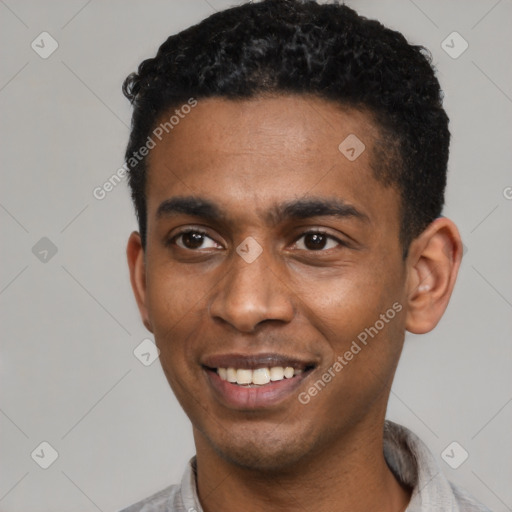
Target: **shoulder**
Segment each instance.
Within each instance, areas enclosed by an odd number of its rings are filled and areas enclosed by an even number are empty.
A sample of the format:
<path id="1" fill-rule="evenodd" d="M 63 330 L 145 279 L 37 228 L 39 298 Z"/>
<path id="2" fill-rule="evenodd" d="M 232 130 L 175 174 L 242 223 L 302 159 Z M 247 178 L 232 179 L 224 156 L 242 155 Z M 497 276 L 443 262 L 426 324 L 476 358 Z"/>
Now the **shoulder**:
<path id="1" fill-rule="evenodd" d="M 176 500 L 179 493 L 180 487 L 179 485 L 172 485 L 147 498 L 120 511 L 121 512 L 180 512 L 185 509 L 180 508 L 176 508 Z"/>
<path id="2" fill-rule="evenodd" d="M 201 512 L 196 490 L 196 460 L 194 456 L 189 462 L 186 467 L 182 477 L 181 483 L 177 484 L 171 485 L 151 496 L 120 511 L 121 512 Z"/>
<path id="3" fill-rule="evenodd" d="M 407 428 L 387 420 L 384 426 L 384 451 L 385 459 L 398 481 L 412 489 L 411 500 L 407 509 L 408 512 L 422 512 L 428 510 L 435 510 L 439 512 L 490 512 L 490 510 L 480 503 L 467 492 L 449 481 L 439 467 L 435 457 L 422 440 Z"/>
<path id="4" fill-rule="evenodd" d="M 450 485 L 457 504 L 461 512 L 491 512 L 489 509 L 475 499 L 466 491 L 462 488 L 457 486 L 450 482 Z"/>

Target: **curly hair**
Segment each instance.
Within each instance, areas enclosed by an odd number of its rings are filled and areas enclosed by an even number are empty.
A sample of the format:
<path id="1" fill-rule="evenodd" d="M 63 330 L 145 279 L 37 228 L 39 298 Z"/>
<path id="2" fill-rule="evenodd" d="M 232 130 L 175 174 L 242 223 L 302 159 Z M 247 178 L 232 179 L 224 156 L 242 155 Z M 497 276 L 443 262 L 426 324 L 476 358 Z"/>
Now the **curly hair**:
<path id="1" fill-rule="evenodd" d="M 145 190 L 146 176 L 146 158 L 134 163 L 130 157 L 143 145 L 163 114 L 192 98 L 222 97 L 228 99 L 247 99 L 265 94 L 286 95 L 294 94 L 313 95 L 345 107 L 360 109 L 368 113 L 379 129 L 380 137 L 373 147 L 371 165 L 374 177 L 386 186 L 395 186 L 401 198 L 401 222 L 399 233 L 405 256 L 409 245 L 442 211 L 450 140 L 447 115 L 442 106 L 442 92 L 431 63 L 433 58 L 424 47 L 409 44 L 402 34 L 387 28 L 377 21 L 360 16 L 352 9 L 335 1 L 329 4 L 319 4 L 314 0 L 264 0 L 257 3 L 247 3 L 213 14 L 198 24 L 168 38 L 160 47 L 155 57 L 143 61 L 136 72 L 129 75 L 123 83 L 123 92 L 133 105 L 131 133 L 125 156 L 134 165 L 128 165 L 129 183 L 138 219 L 142 243 L 146 241 L 147 218 Z"/>

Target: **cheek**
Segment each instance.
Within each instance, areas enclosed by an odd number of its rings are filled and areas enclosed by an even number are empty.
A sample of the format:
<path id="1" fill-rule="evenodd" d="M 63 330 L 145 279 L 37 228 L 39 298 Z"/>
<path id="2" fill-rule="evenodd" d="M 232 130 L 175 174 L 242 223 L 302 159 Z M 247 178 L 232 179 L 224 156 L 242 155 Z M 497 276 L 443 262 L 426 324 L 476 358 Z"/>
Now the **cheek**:
<path id="1" fill-rule="evenodd" d="M 315 289 L 314 293 L 305 293 L 305 301 L 311 312 L 311 320 L 316 323 L 315 327 L 322 331 L 326 338 L 330 339 L 334 337 L 343 339 L 355 335 L 361 330 L 377 321 L 380 314 L 390 308 L 398 295 L 398 287 L 395 291 L 390 284 L 383 279 L 384 273 L 361 268 L 353 268 L 342 271 L 336 276 L 331 276 L 327 279 L 306 285 L 308 289 Z"/>
<path id="2" fill-rule="evenodd" d="M 379 394 L 390 378 L 399 359 L 404 337 L 404 307 L 402 299 L 402 279 L 399 272 L 393 272 L 389 269 L 385 272 L 377 271 L 367 271 L 363 274 L 352 278 L 329 282 L 323 293 L 316 296 L 315 308 L 319 313 L 317 327 L 329 343 L 333 361 L 341 359 L 341 364 L 338 368 L 337 386 L 342 387 L 350 395 L 365 403 L 369 402 L 372 396 Z"/>
<path id="3" fill-rule="evenodd" d="M 153 265 L 148 264 L 147 284 L 148 306 L 152 318 L 157 325 L 169 326 L 182 320 L 207 293 L 207 286 L 201 286 L 200 280 L 188 274 L 163 258 L 159 258 Z"/>
<path id="4" fill-rule="evenodd" d="M 205 317 L 199 313 L 207 307 L 207 287 L 201 286 L 197 280 L 190 279 L 170 267 L 155 269 L 148 280 L 147 293 L 148 309 L 156 341 L 161 352 L 162 363 L 169 361 L 177 366 L 177 361 L 187 357 L 187 353 L 194 344 L 192 339 L 201 324 L 201 318 Z"/>
<path id="5" fill-rule="evenodd" d="M 326 341 L 325 354 L 329 353 L 329 365 L 339 357 L 343 358 L 343 369 L 336 373 L 343 377 L 336 379 L 338 385 L 350 387 L 355 393 L 379 389 L 392 373 L 399 358 L 404 337 L 403 276 L 400 266 L 383 268 L 383 261 L 359 269 L 355 267 L 317 285 L 315 293 L 308 296 L 307 303 L 311 312 L 309 320 Z"/>

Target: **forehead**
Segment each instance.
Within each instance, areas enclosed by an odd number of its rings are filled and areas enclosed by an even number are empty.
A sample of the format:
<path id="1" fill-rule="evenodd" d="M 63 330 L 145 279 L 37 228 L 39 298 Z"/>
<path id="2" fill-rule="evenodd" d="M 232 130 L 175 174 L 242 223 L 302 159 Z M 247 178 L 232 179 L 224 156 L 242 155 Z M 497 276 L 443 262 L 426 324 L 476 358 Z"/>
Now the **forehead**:
<path id="1" fill-rule="evenodd" d="M 278 153 L 291 159 L 290 163 L 314 161 L 319 165 L 322 161 L 340 157 L 339 144 L 349 135 L 355 136 L 369 148 L 380 135 L 368 112 L 349 108 L 312 96 L 292 95 L 288 96 L 260 97 L 243 100 L 230 100 L 222 98 L 199 99 L 197 106 L 179 117 L 171 114 L 181 111 L 179 106 L 160 117 L 160 127 L 172 118 L 172 125 L 163 130 L 161 140 L 157 140 L 157 146 L 150 154 L 149 163 L 169 152 L 184 149 L 190 151 L 179 151 L 179 158 L 188 162 L 203 158 L 204 154 L 215 155 L 220 158 L 227 154 L 231 156 L 251 151 L 251 156 L 259 156 L 262 161 L 268 158 L 274 159 Z M 181 147 L 185 140 L 187 144 L 186 148 Z"/>
<path id="2" fill-rule="evenodd" d="M 241 212 L 248 208 L 264 210 L 265 204 L 272 205 L 287 199 L 314 196 L 339 196 L 345 201 L 367 206 L 370 215 L 389 208 L 396 209 L 395 191 L 384 187 L 374 177 L 372 169 L 373 148 L 379 137 L 379 131 L 368 113 L 338 106 L 332 102 L 309 96 L 282 96 L 241 100 L 211 98 L 202 100 L 187 114 L 182 114 L 178 123 L 158 140 L 148 157 L 147 197 L 148 217 L 155 214 L 159 203 L 174 195 L 206 196 L 226 208 Z M 166 113 L 160 121 L 165 122 L 175 111 L 176 107 L 172 112 Z"/>

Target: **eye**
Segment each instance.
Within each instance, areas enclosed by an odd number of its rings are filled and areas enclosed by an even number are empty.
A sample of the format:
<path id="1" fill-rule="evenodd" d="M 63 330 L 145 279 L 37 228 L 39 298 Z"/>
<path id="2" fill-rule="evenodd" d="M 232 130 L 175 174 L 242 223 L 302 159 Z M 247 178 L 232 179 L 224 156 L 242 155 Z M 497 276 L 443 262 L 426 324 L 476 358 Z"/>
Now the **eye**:
<path id="1" fill-rule="evenodd" d="M 204 232 L 195 229 L 193 230 L 187 230 L 175 235 L 169 240 L 168 244 L 175 244 L 180 248 L 189 250 L 217 248 L 221 246 Z"/>
<path id="2" fill-rule="evenodd" d="M 318 231 L 311 231 L 303 234 L 295 243 L 295 247 L 300 250 L 315 251 L 323 251 L 334 248 L 341 245 L 342 246 L 346 245 L 340 240 L 324 232 Z"/>

